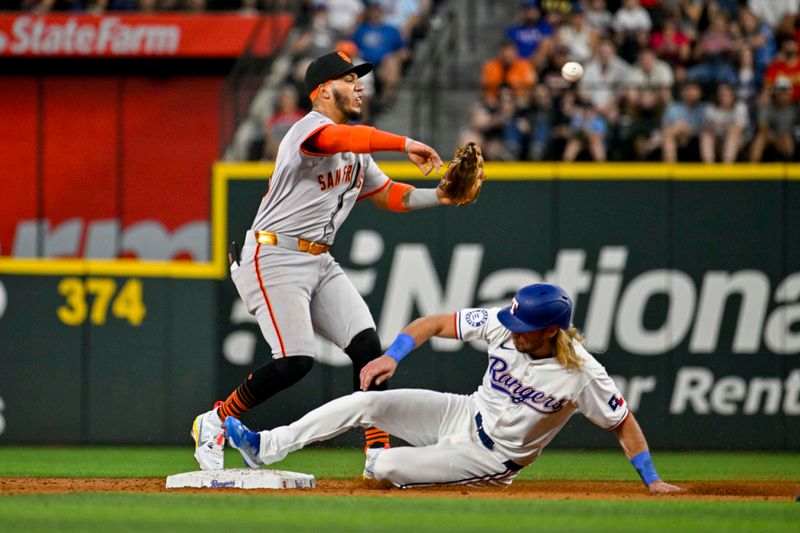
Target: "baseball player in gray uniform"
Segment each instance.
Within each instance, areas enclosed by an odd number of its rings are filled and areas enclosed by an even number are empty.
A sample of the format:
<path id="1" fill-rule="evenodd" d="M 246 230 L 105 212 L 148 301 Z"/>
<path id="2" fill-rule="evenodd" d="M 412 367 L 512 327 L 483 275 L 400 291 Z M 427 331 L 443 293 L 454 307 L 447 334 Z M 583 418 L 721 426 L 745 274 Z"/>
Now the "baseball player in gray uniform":
<path id="1" fill-rule="evenodd" d="M 384 355 L 365 366 L 361 373 L 362 389 L 390 378 L 402 358 L 433 336 L 471 341 L 479 339 L 488 342 L 488 366 L 481 385 L 471 396 L 412 389 L 356 393 L 330 402 L 314 410 L 293 424 L 258 433 L 249 430 L 233 417 L 224 421 L 230 443 L 238 449 L 251 467 L 272 463 L 312 442 L 328 439 L 356 426 L 379 425 L 413 446 L 371 451 L 367 455 L 365 476 L 387 481 L 401 488 L 440 484 L 510 484 L 520 470 L 533 462 L 577 410 L 594 423 L 615 434 L 627 456 L 651 493 L 669 493 L 683 490 L 661 480 L 656 472 L 643 433 L 613 381 L 602 366 L 583 347 L 581 338 L 571 323 L 572 301 L 559 286 L 538 283 L 518 290 L 509 308 L 465 309 L 453 314 L 433 315 L 417 319 L 400 334 Z"/>
<path id="2" fill-rule="evenodd" d="M 223 419 L 240 415 L 300 380 L 313 367 L 315 347 L 314 334 L 319 333 L 343 349 L 354 364 L 353 390 L 359 390 L 361 369 L 383 353 L 374 322 L 366 304 L 329 251 L 337 232 L 357 201 L 368 198 L 380 207 L 399 212 L 451 203 L 440 189 L 420 189 L 390 180 L 379 168 L 370 154 L 376 151 L 402 151 L 426 175 L 443 164 L 435 150 L 419 142 L 363 125 L 347 125 L 360 116 L 362 87 L 357 79 L 373 69 L 370 63 L 354 65 L 346 54 L 334 51 L 311 62 L 304 79 L 314 109 L 288 131 L 279 147 L 274 171 L 250 230 L 246 234 L 240 258 L 235 250 L 230 256 L 232 278 L 242 300 L 256 319 L 272 351 L 273 360 L 253 371 L 224 402 L 218 402 L 213 409 L 196 417 L 191 432 L 195 442 L 195 457 L 203 470 L 223 468 Z M 368 447 L 388 447 L 388 433 L 370 426 L 365 431 Z M 372 385 L 373 389 L 386 389 L 386 381 Z"/>

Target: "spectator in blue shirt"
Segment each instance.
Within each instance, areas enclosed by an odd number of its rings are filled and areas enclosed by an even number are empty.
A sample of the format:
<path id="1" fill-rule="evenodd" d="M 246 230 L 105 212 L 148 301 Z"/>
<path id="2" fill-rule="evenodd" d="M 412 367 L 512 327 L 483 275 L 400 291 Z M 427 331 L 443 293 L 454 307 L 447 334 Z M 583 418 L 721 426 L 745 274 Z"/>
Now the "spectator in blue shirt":
<path id="1" fill-rule="evenodd" d="M 505 36 L 516 44 L 519 56 L 526 59 L 530 59 L 537 68 L 541 68 L 544 64 L 550 51 L 554 37 L 554 31 L 548 22 L 542 18 L 538 0 L 525 0 L 522 5 L 521 14 L 521 24 L 507 28 Z"/>
<path id="2" fill-rule="evenodd" d="M 662 143 L 663 161 L 668 162 L 676 162 L 678 158 L 678 148 L 688 147 L 690 143 L 696 142 L 702 130 L 706 104 L 701 101 L 702 93 L 700 86 L 696 82 L 686 81 L 681 88 L 681 100 L 670 104 L 665 110 L 662 121 Z"/>
<path id="3" fill-rule="evenodd" d="M 411 44 L 417 38 L 422 36 L 421 26 L 430 10 L 429 0 L 379 0 L 384 10 L 384 22 L 393 26 L 400 31 L 407 44 Z"/>
<path id="4" fill-rule="evenodd" d="M 573 107 L 567 137 L 567 142 L 564 149 L 563 156 L 563 161 L 575 161 L 580 152 L 586 147 L 594 162 L 606 162 L 606 137 L 608 130 L 607 122 L 600 112 L 587 101 L 579 101 Z"/>
<path id="5" fill-rule="evenodd" d="M 378 83 L 379 103 L 383 105 L 391 103 L 394 99 L 396 87 L 401 78 L 403 65 L 409 58 L 409 52 L 403 39 L 398 29 L 384 22 L 383 5 L 377 0 L 370 0 L 367 4 L 367 12 L 366 19 L 355 31 L 352 40 L 357 45 L 364 60 L 373 63 L 376 67 L 376 76 Z"/>
<path id="6" fill-rule="evenodd" d="M 384 13 L 380 3 L 374 0 L 368 3 L 367 17 L 365 21 L 357 27 L 352 40 L 356 43 L 364 60 L 374 64 L 379 65 L 387 55 L 398 52 L 403 49 L 405 45 L 402 36 L 397 28 L 384 22 Z"/>
<path id="7" fill-rule="evenodd" d="M 739 48 L 746 47 L 752 50 L 754 65 L 754 78 L 759 81 L 762 80 L 767 67 L 774 57 L 777 49 L 775 37 L 771 28 L 760 20 L 752 11 L 746 8 L 742 8 L 739 12 Z"/>

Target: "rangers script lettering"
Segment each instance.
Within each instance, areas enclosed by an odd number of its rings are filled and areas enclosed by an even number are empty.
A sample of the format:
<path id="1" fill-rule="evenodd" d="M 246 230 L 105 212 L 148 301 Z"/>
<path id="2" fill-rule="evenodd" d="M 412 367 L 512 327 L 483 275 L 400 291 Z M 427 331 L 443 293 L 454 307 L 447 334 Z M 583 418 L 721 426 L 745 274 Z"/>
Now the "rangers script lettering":
<path id="1" fill-rule="evenodd" d="M 508 363 L 500 357 L 491 356 L 488 371 L 492 388 L 509 395 L 515 404 L 523 404 L 541 413 L 550 414 L 562 409 L 565 399 L 560 399 L 529 386 L 524 386 L 520 380 L 507 371 Z"/>

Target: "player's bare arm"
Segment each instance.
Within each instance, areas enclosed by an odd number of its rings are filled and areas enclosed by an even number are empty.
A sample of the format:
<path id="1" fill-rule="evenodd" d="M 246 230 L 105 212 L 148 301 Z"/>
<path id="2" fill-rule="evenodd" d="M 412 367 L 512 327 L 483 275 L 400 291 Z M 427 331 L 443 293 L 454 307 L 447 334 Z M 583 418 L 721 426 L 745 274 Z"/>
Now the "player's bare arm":
<path id="1" fill-rule="evenodd" d="M 388 349 L 386 354 L 368 363 L 360 372 L 361 389 L 366 391 L 374 379 L 376 385 L 392 377 L 397 367 L 398 362 L 413 349 L 423 344 L 433 337 L 453 339 L 457 338 L 456 328 L 452 313 L 426 316 L 416 319 L 403 330 Z"/>
<path id="2" fill-rule="evenodd" d="M 652 463 L 645 437 L 633 414 L 629 412 L 623 423 L 613 431 L 616 436 L 626 456 L 633 464 L 649 491 L 653 494 L 664 494 L 686 491 L 682 488 L 665 482 L 659 478 Z"/>
<path id="3" fill-rule="evenodd" d="M 419 189 L 407 184 L 401 182 L 391 181 L 388 187 L 369 197 L 372 202 L 380 208 L 395 212 L 404 212 L 443 205 L 448 205 L 452 203 L 450 198 L 439 188 L 427 188 Z"/>

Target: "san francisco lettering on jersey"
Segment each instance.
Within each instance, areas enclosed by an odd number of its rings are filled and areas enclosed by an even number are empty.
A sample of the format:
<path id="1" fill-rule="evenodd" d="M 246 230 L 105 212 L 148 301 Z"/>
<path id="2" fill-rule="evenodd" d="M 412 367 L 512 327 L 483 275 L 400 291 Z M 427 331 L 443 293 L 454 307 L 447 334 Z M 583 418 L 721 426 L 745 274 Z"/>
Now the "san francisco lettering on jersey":
<path id="1" fill-rule="evenodd" d="M 322 174 L 318 175 L 317 180 L 319 182 L 321 191 L 325 191 L 329 189 L 337 186 L 343 183 L 350 183 L 352 179 L 353 164 L 349 164 L 342 168 L 338 168 L 331 172 L 332 171 L 327 172 L 327 176 Z"/>
<path id="2" fill-rule="evenodd" d="M 525 385 L 508 371 L 508 364 L 504 359 L 491 354 L 488 371 L 492 388 L 510 396 L 513 402 L 517 404 L 521 403 L 541 413 L 550 414 L 561 410 L 566 400 L 557 398 L 550 394 Z"/>

